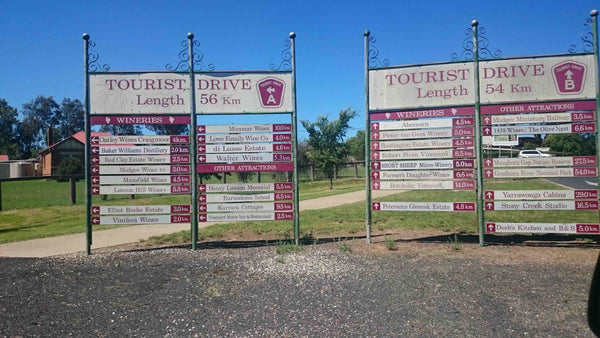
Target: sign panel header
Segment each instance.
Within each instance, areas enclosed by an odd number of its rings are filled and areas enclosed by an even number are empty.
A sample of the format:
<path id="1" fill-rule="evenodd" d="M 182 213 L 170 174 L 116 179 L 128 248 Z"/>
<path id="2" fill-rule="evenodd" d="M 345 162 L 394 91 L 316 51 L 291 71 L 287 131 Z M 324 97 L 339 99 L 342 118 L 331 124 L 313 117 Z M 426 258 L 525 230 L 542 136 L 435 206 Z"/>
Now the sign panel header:
<path id="1" fill-rule="evenodd" d="M 112 73 L 90 74 L 90 91 L 91 115 L 160 114 L 190 114 L 190 77 L 186 74 L 159 72 L 148 72 L 146 73 Z M 292 111 L 291 73 L 221 73 L 207 74 L 195 74 L 196 108 L 198 114 L 267 113 L 283 113 Z"/>
<path id="2" fill-rule="evenodd" d="M 594 66 L 593 55 L 566 55 L 551 57 L 536 57 L 492 60 L 479 62 L 480 90 L 480 103 L 485 104 L 492 104 L 516 102 L 532 102 L 570 100 L 589 100 L 595 98 Z M 458 63 L 440 64 L 369 70 L 369 110 L 384 110 L 474 105 L 474 62 Z"/>

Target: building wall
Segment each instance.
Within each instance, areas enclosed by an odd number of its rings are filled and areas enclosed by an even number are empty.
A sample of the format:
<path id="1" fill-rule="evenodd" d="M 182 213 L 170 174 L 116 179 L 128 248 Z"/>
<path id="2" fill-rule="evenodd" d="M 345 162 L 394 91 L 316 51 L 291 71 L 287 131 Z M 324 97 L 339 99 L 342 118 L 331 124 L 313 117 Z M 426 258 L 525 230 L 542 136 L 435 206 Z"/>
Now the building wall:
<path id="1" fill-rule="evenodd" d="M 77 157 L 83 164 L 85 160 L 84 155 L 84 145 L 78 141 L 71 138 L 60 143 L 42 155 L 42 176 L 49 176 L 56 175 L 56 171 L 62 160 L 72 157 Z"/>

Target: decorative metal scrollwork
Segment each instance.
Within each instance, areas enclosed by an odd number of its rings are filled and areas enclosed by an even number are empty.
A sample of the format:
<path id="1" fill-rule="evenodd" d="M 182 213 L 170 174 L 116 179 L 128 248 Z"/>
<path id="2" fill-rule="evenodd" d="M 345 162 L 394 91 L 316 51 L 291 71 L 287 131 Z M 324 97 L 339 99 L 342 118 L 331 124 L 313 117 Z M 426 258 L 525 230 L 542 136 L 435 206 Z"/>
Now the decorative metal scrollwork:
<path id="1" fill-rule="evenodd" d="M 93 72 L 97 72 L 100 69 L 107 72 L 110 70 L 110 66 L 106 64 L 102 64 L 98 61 L 99 59 L 99 54 L 96 50 L 92 49 L 96 47 L 96 43 L 94 41 L 90 40 L 88 42 L 89 49 L 88 47 L 88 67 L 89 71 Z"/>
<path id="2" fill-rule="evenodd" d="M 273 71 L 285 70 L 287 71 L 291 70 L 291 62 L 292 58 L 291 49 L 291 41 L 289 40 L 284 40 L 284 48 L 281 53 L 282 60 L 278 66 L 274 63 L 270 63 L 269 68 Z"/>
<path id="3" fill-rule="evenodd" d="M 166 70 L 175 71 L 190 71 L 189 62 L 190 58 L 189 51 L 188 40 L 184 40 L 180 43 L 183 48 L 178 54 L 179 63 L 175 66 L 171 65 L 170 63 L 165 65 Z M 215 69 L 215 65 L 211 63 L 205 64 L 204 61 L 204 53 L 199 49 L 200 45 L 199 41 L 191 39 L 193 45 L 192 50 L 194 63 L 193 61 L 194 70 L 200 71 L 205 70 L 212 71 Z"/>
<path id="4" fill-rule="evenodd" d="M 486 36 L 485 38 L 486 30 L 484 27 L 480 27 L 477 32 L 478 38 L 478 51 L 479 59 L 497 59 L 502 57 L 502 53 L 499 49 L 492 52 L 488 47 L 489 45 L 489 41 Z M 473 60 L 474 56 L 473 47 L 474 47 L 473 40 L 473 33 L 472 28 L 467 28 L 465 31 L 465 35 L 467 36 L 463 41 L 462 46 L 463 50 L 460 54 L 456 53 L 451 54 L 451 60 L 454 61 L 469 60 Z"/>
<path id="5" fill-rule="evenodd" d="M 368 36 L 368 40 L 369 44 L 368 46 L 369 50 L 368 61 L 369 68 L 387 68 L 390 64 L 390 63 L 389 59 L 385 59 L 381 60 L 379 58 L 379 53 L 380 53 L 379 49 L 375 46 L 376 40 L 376 38 L 372 36 Z"/>
<path id="6" fill-rule="evenodd" d="M 582 42 L 583 40 L 583 45 L 581 49 L 582 52 L 593 52 L 593 41 L 592 22 L 592 18 L 587 18 L 584 22 L 584 30 L 580 35 Z M 578 48 L 575 44 L 569 45 L 568 52 L 571 53 L 576 53 L 580 52 Z"/>

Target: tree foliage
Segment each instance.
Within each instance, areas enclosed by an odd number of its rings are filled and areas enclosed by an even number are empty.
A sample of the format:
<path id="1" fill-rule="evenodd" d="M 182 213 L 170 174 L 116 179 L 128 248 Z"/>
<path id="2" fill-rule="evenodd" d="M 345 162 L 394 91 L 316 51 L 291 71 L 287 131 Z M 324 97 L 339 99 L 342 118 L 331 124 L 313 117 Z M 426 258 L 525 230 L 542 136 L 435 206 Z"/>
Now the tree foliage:
<path id="1" fill-rule="evenodd" d="M 0 154 L 9 155 L 10 159 L 18 156 L 20 152 L 20 148 L 17 136 L 17 130 L 19 125 L 17 109 L 9 105 L 6 100 L 0 98 Z"/>
<path id="2" fill-rule="evenodd" d="M 64 139 L 80 131 L 83 131 L 85 127 L 84 116 L 85 113 L 83 105 L 78 99 L 72 100 L 68 98 L 64 98 L 56 115 L 58 135 L 60 139 Z"/>
<path id="3" fill-rule="evenodd" d="M 300 121 L 309 134 L 307 142 L 311 149 L 307 153 L 308 159 L 324 173 L 330 179 L 330 188 L 333 188 L 333 181 L 335 164 L 341 162 L 348 154 L 348 148 L 346 143 L 344 143 L 344 138 L 347 132 L 350 128 L 349 121 L 356 116 L 356 112 L 348 108 L 339 112 L 338 120 L 329 121 L 327 116 L 320 115 L 315 123 L 304 120 Z"/>
<path id="4" fill-rule="evenodd" d="M 140 135 L 142 134 L 142 130 L 141 126 L 137 125 L 118 125 L 114 124 L 116 125 L 103 125 L 100 127 L 100 131 L 103 132 L 107 132 L 113 135 Z"/>
<path id="5" fill-rule="evenodd" d="M 18 135 L 22 150 L 22 157 L 26 158 L 36 156 L 40 149 L 45 145 L 46 147 L 54 143 L 58 139 L 46 140 L 46 133 L 49 128 L 55 128 L 58 123 L 58 119 L 57 115 L 60 107 L 52 97 L 45 97 L 41 95 L 28 103 L 24 104 L 22 113 L 24 117 L 22 122 L 19 126 Z"/>
<path id="6" fill-rule="evenodd" d="M 64 182 L 69 180 L 70 176 L 77 175 L 82 175 L 84 172 L 84 167 L 82 162 L 78 158 L 74 157 L 70 157 L 62 160 L 59 164 L 56 174 L 58 176 L 60 176 L 56 179 L 60 182 Z"/>
<path id="7" fill-rule="evenodd" d="M 543 143 L 545 146 L 550 148 L 551 152 L 555 153 L 561 156 L 577 156 L 596 155 L 596 138 L 595 134 L 552 134 L 546 136 Z"/>
<path id="8" fill-rule="evenodd" d="M 144 126 L 149 130 L 152 131 L 158 135 L 184 135 L 188 133 L 189 129 L 187 124 L 170 124 L 166 125 L 148 125 Z"/>
<path id="9" fill-rule="evenodd" d="M 359 130 L 354 137 L 349 138 L 346 142 L 349 152 L 350 156 L 352 156 L 354 160 L 359 161 L 364 161 L 365 157 L 365 130 Z"/>

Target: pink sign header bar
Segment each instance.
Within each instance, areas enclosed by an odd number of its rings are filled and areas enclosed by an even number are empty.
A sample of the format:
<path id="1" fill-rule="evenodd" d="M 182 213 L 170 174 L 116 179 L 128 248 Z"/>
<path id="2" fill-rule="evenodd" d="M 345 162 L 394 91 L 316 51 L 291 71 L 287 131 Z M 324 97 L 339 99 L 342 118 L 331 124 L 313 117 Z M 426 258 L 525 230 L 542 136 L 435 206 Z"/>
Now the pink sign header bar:
<path id="1" fill-rule="evenodd" d="M 90 116 L 90 124 L 95 125 L 110 125 L 133 124 L 152 124 L 150 125 L 159 124 L 163 125 L 176 124 L 190 124 L 190 116 L 121 116 L 97 116 L 93 115 L 95 116 Z"/>
<path id="2" fill-rule="evenodd" d="M 468 107 L 444 108 L 437 109 L 419 110 L 406 111 L 398 112 L 376 113 L 370 115 L 371 120 L 378 120 L 401 119 L 423 118 L 442 117 L 465 116 L 470 116 L 474 115 L 474 106 Z"/>
<path id="3" fill-rule="evenodd" d="M 201 164 L 197 165 L 197 169 L 198 173 L 210 173 L 233 172 L 272 172 L 293 171 L 293 163 L 239 163 L 237 164 Z"/>
<path id="4" fill-rule="evenodd" d="M 529 113 L 554 112 L 579 111 L 586 111 L 595 110 L 596 106 L 596 102 L 592 99 L 587 101 L 555 102 L 537 103 L 517 104 L 497 105 L 481 106 L 481 114 L 484 115 L 510 114 Z"/>

